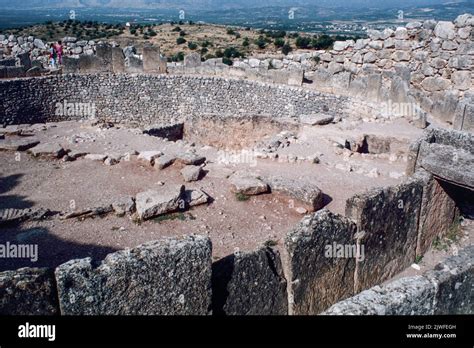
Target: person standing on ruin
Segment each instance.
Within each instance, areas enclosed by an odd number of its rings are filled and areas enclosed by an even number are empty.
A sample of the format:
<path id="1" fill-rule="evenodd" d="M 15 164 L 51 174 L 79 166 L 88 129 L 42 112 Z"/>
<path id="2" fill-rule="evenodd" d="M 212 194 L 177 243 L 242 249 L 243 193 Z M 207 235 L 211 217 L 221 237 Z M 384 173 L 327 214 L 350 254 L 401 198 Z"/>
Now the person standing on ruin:
<path id="1" fill-rule="evenodd" d="M 55 45 L 51 43 L 49 51 L 50 55 L 49 54 L 50 67 L 54 69 L 56 66 L 57 53 L 56 52 Z"/>
<path id="2" fill-rule="evenodd" d="M 58 41 L 56 47 L 55 47 L 57 55 L 57 62 L 59 66 L 62 65 L 62 61 L 63 51 L 62 41 Z"/>

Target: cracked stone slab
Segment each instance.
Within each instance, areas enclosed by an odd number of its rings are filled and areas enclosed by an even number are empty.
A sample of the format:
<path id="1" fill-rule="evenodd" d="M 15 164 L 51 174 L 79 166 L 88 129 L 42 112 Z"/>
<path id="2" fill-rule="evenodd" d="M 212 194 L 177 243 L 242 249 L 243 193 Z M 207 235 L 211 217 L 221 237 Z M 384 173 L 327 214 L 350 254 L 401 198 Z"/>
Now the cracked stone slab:
<path id="1" fill-rule="evenodd" d="M 178 210 L 184 202 L 183 200 L 183 196 L 185 188 L 184 185 L 167 185 L 155 190 L 149 190 L 145 192 L 138 193 L 136 197 L 136 208 L 138 216 L 142 220 L 146 220 L 151 218 Z"/>
<path id="2" fill-rule="evenodd" d="M 193 207 L 196 206 L 206 204 L 210 201 L 210 197 L 208 194 L 201 190 L 197 189 L 193 190 L 185 190 L 184 198 L 189 207 Z"/>
<path id="3" fill-rule="evenodd" d="M 256 195 L 265 193 L 269 192 L 269 188 L 267 184 L 258 178 L 256 177 L 249 176 L 238 174 L 233 174 L 229 179 L 231 186 L 231 191 L 234 193 L 238 193 L 246 195 Z"/>

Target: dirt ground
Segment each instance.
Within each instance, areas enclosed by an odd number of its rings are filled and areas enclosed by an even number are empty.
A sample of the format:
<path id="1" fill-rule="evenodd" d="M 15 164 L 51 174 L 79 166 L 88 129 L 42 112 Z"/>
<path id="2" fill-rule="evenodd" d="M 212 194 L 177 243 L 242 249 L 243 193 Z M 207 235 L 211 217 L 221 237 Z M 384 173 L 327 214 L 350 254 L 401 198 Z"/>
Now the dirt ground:
<path id="1" fill-rule="evenodd" d="M 184 184 L 187 189 L 201 189 L 212 198 L 212 203 L 195 207 L 190 210 L 138 223 L 129 216 L 119 217 L 113 214 L 87 219 L 60 219 L 57 215 L 42 221 L 27 221 L 18 226 L 1 227 L 0 244 L 11 243 L 38 244 L 40 258 L 33 265 L 29 260 L 13 259 L 0 261 L 0 270 L 28 267 L 56 266 L 73 258 L 91 257 L 100 260 L 108 253 L 160 238 L 193 234 L 207 235 L 212 239 L 214 260 L 238 250 L 251 251 L 267 243 L 281 249 L 286 235 L 302 219 L 302 213 L 295 210 L 302 205 L 276 193 L 254 196 L 242 201 L 231 191 L 227 176 L 234 172 L 250 172 L 258 176 L 276 175 L 287 178 L 308 180 L 321 189 L 325 195 L 326 209 L 344 215 L 345 201 L 354 194 L 375 187 L 395 184 L 403 180 L 406 163 L 406 148 L 421 132 L 402 120 L 377 125 L 362 122 L 342 123 L 301 128 L 286 146 L 273 151 L 279 158 L 262 158 L 242 156 L 242 152 L 217 148 L 185 140 L 174 142 L 144 134 L 140 129 L 118 126 L 104 129 L 89 122 L 65 122 L 28 127 L 28 134 L 42 143 L 58 143 L 66 150 L 125 157 L 116 165 L 108 166 L 101 162 L 82 158 L 69 162 L 58 159 L 38 159 L 25 152 L 0 152 L 0 209 L 15 208 L 43 208 L 62 213 L 110 204 L 124 196 L 134 197 L 137 193 L 165 185 Z M 203 179 L 186 184 L 179 172 L 183 165 L 177 164 L 160 171 L 131 153 L 156 150 L 171 155 L 192 151 L 207 158 Z M 397 131 L 405 145 L 396 149 L 396 153 L 379 155 L 353 153 L 338 146 L 340 139 L 368 134 L 388 135 Z M 233 163 L 222 161 L 225 155 L 236 155 L 238 160 Z M 276 134 L 259 134 L 263 144 Z M 307 159 L 316 156 L 320 163 L 313 163 Z M 19 135 L 8 135 L 6 139 L 20 139 Z M 245 150 L 255 155 L 257 146 Z"/>

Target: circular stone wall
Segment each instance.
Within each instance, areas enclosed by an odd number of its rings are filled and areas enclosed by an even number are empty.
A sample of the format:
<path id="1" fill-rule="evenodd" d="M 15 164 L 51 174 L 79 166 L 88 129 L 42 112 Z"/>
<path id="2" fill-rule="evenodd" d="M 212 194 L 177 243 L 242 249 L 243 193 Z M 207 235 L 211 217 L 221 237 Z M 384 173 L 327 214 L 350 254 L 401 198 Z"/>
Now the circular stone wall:
<path id="1" fill-rule="evenodd" d="M 119 123 L 124 122 L 145 125 L 182 120 L 206 115 L 220 118 L 265 116 L 277 119 L 316 113 L 321 113 L 344 117 L 348 108 L 348 98 L 289 86 L 266 84 L 259 82 L 212 77 L 157 75 L 134 75 L 93 74 L 89 75 L 63 75 L 0 81 L 0 123 L 6 124 L 36 123 L 88 118 L 88 114 L 77 110 L 68 112 L 64 105 L 94 106 L 95 118 Z"/>

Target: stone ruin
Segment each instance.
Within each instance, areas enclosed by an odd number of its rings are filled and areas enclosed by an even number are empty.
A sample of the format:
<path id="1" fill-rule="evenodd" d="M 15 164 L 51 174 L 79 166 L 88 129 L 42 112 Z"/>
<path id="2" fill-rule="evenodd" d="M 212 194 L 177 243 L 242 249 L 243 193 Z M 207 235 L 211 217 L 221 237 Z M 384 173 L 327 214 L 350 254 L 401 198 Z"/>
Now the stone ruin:
<path id="1" fill-rule="evenodd" d="M 113 181 L 114 172 L 128 168 L 165 179 L 156 185 L 140 182 L 139 189 L 112 201 L 107 191 L 95 207 L 57 212 L 31 208 L 0 210 L 0 225 L 11 226 L 12 234 L 18 224 L 48 221 L 91 221 L 104 228 L 95 218 L 137 219 L 136 233 L 142 228 L 159 229 L 148 221 L 168 218 L 170 213 L 206 210 L 206 220 L 221 214 L 211 209 L 224 195 L 224 187 L 241 200 L 271 196 L 273 206 L 305 215 L 285 231 L 279 246 L 269 240 L 244 251 L 226 252 L 215 259 L 216 249 L 223 248 L 223 240 L 214 241 L 212 231 L 188 231 L 184 237 L 163 237 L 123 250 L 109 250 L 100 257 L 77 257 L 45 267 L 26 267 L 0 272 L 0 313 L 22 315 L 316 315 L 366 314 L 389 315 L 472 314 L 473 251 L 472 242 L 418 275 L 393 279 L 427 254 L 433 244 L 451 234 L 462 215 L 468 222 L 474 217 L 474 138 L 472 132 L 472 75 L 467 84 L 467 73 L 472 74 L 472 65 L 462 65 L 472 59 L 472 16 L 460 16 L 454 23 L 411 23 L 405 28 L 369 33 L 370 39 L 354 42 L 336 42 L 333 51 L 322 53 L 314 71 L 292 70 L 298 60 L 301 68 L 307 58 L 292 56 L 296 61 L 271 61 L 272 69 L 265 69 L 265 61 L 247 60 L 230 67 L 217 60 L 202 62 L 198 55 L 187 56 L 183 65 L 165 64 L 157 47 L 144 47 L 141 57 L 133 50 L 97 44 L 94 54 L 65 59 L 65 74 L 0 80 L 0 154 L 7 164 L 13 154 L 26 157 L 31 168 L 54 165 L 94 168 L 98 180 Z M 352 173 L 381 185 L 363 184 L 363 189 L 342 194 L 328 184 L 322 190 L 313 179 L 329 170 L 328 181 L 343 186 L 343 177 Z M 262 164 L 237 168 L 227 166 L 234 158 L 221 158 L 218 149 L 251 148 Z M 421 103 L 422 114 L 387 115 L 380 110 L 380 103 Z M 326 257 L 325 246 L 354 246 L 357 253 L 351 257 Z M 68 106 L 86 101 L 93 106 L 93 112 L 68 114 Z M 264 229 L 264 222 L 239 241 L 244 244 Z M 240 207 L 249 221 L 257 205 Z M 225 219 L 217 225 L 219 234 L 225 234 Z M 386 167 L 407 167 L 401 175 Z M 138 152 L 127 146 L 130 141 L 142 146 Z M 381 168 L 366 168 L 365 162 L 377 162 Z M 208 189 L 192 185 L 212 181 Z M 180 180 L 172 177 L 173 170 L 178 171 Z"/>

